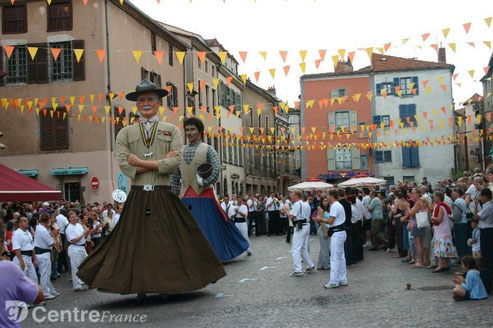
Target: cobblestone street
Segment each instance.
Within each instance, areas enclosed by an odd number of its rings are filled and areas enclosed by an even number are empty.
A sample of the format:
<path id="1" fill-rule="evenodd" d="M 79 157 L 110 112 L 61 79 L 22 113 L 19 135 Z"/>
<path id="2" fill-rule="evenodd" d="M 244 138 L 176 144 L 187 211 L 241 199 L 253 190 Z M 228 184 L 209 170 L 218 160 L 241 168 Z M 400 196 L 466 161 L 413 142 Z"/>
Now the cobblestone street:
<path id="1" fill-rule="evenodd" d="M 146 314 L 146 321 L 140 325 L 146 327 L 319 327 L 325 326 L 342 327 L 414 327 L 419 326 L 428 327 L 493 326 L 493 318 L 490 311 L 493 307 L 493 299 L 455 303 L 451 296 L 453 272 L 459 268 L 454 267 L 449 273 L 433 274 L 429 269 L 412 269 L 398 259 L 393 259 L 394 252 L 365 252 L 365 259 L 362 263 L 348 267 L 348 286 L 326 291 L 322 286 L 328 281 L 329 271 L 320 271 L 298 278 L 288 277 L 292 271 L 292 260 L 289 252 L 290 247 L 282 237 L 252 236 L 253 257 L 242 256 L 225 266 L 228 275 L 216 283 L 196 292 L 171 296 L 167 299 L 151 296 L 140 302 L 135 300 L 135 295 L 127 296 L 101 293 L 95 290 L 79 293 L 72 292 L 68 274 L 64 274 L 53 284 L 62 295 L 46 304 L 46 310 L 63 310 L 76 308 L 87 310 L 109 311 L 113 315 L 124 314 Z M 82 323 L 66 323 L 58 322 L 50 326 L 63 327 L 70 326 L 87 327 L 95 325 L 87 321 Z M 316 263 L 319 246 L 317 237 L 312 235 L 311 254 Z M 23 323 L 23 327 L 38 327 L 45 324 L 35 323 L 30 313 L 29 318 Z M 99 326 L 131 326 L 135 324 L 106 322 L 95 324 Z M 411 290 L 406 290 L 406 282 L 412 285 Z"/>

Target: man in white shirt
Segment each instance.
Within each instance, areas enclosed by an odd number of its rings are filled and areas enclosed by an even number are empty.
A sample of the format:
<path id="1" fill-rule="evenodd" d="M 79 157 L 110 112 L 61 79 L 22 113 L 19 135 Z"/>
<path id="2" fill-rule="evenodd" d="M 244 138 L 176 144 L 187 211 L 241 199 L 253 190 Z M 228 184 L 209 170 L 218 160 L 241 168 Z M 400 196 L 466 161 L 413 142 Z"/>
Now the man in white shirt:
<path id="1" fill-rule="evenodd" d="M 362 192 L 363 196 L 362 203 L 364 207 L 364 213 L 363 211 L 364 218 L 363 229 L 365 232 L 366 243 L 363 245 L 369 247 L 371 246 L 371 217 L 370 213 L 368 209 L 371 199 L 370 198 L 370 192 L 369 188 L 365 187 L 363 189 L 362 187 Z"/>
<path id="2" fill-rule="evenodd" d="M 347 286 L 346 263 L 344 249 L 344 243 L 347 236 L 343 226 L 346 219 L 344 208 L 338 201 L 339 194 L 337 189 L 331 189 L 328 196 L 330 204 L 330 215 L 329 219 L 317 218 L 317 222 L 322 222 L 328 224 L 331 248 L 330 263 L 331 261 L 330 281 L 323 287 L 327 289 L 334 288 L 341 286 Z"/>
<path id="3" fill-rule="evenodd" d="M 66 215 L 67 213 L 65 209 L 60 209 L 54 213 L 58 213 L 56 216 L 57 225 L 59 229 L 60 233 L 61 241 L 61 245 L 62 249 L 58 257 L 57 269 L 58 272 L 63 273 L 69 270 L 67 257 L 67 253 L 66 249 L 67 249 L 66 241 L 65 230 L 69 223 Z"/>
<path id="4" fill-rule="evenodd" d="M 221 207 L 225 213 L 229 218 L 229 210 L 231 206 L 231 203 L 229 199 L 229 196 L 224 196 L 223 200 L 220 205 L 221 205 Z"/>
<path id="5" fill-rule="evenodd" d="M 79 223 L 77 223 L 77 215 L 72 210 L 69 214 L 69 221 L 70 223 L 66 229 L 66 233 L 67 241 L 69 242 L 68 253 L 71 262 L 72 278 L 73 287 L 74 291 L 82 291 L 87 290 L 87 287 L 83 287 L 83 283 L 77 275 L 78 267 L 87 256 L 87 253 L 85 248 L 86 240 L 86 236 L 91 232 L 88 228 L 83 226 Z"/>
<path id="6" fill-rule="evenodd" d="M 235 225 L 238 229 L 247 242 L 248 242 L 249 246 L 246 252 L 248 256 L 252 256 L 250 245 L 250 241 L 248 237 L 248 228 L 246 220 L 248 214 L 248 210 L 247 206 L 243 203 L 243 199 L 239 196 L 236 200 L 237 204 L 230 207 L 228 215 L 235 223 Z"/>
<path id="7" fill-rule="evenodd" d="M 258 201 L 255 199 L 253 194 L 250 194 L 248 200 L 247 199 L 248 215 L 248 235 L 250 236 L 252 232 L 253 229 L 253 225 L 255 225 L 255 232 L 256 236 L 259 236 L 259 232 L 257 228 L 257 221 L 256 223 Z"/>
<path id="8" fill-rule="evenodd" d="M 116 212 L 116 213 L 111 224 L 111 231 L 113 231 L 118 222 L 119 221 L 123 205 L 119 204 L 117 204 L 115 208 Z"/>
<path id="9" fill-rule="evenodd" d="M 26 217 L 21 216 L 18 220 L 18 229 L 14 231 L 12 238 L 12 248 L 15 254 L 15 257 L 13 261 L 24 273 L 27 277 L 33 281 L 33 282 L 38 283 L 38 280 L 35 268 L 38 264 L 36 255 L 34 251 L 33 238 L 31 234 L 28 230 L 29 223 Z"/>
<path id="10" fill-rule="evenodd" d="M 269 217 L 268 230 L 268 236 L 271 236 L 274 232 L 277 236 L 281 234 L 280 229 L 280 211 L 279 205 L 280 205 L 279 201 L 276 197 L 276 195 L 273 191 L 270 196 L 267 200 L 266 202 L 266 206 L 268 213 Z"/>
<path id="11" fill-rule="evenodd" d="M 290 194 L 293 205 L 290 213 L 286 213 L 294 225 L 294 230 L 291 253 L 292 253 L 294 271 L 291 276 L 294 277 L 299 277 L 303 276 L 302 260 L 306 267 L 306 273 L 312 273 L 315 267 L 308 251 L 310 227 L 309 223 L 310 209 L 308 204 L 308 216 L 306 216 L 305 207 L 301 198 L 302 196 L 300 191 L 294 191 Z"/>
<path id="12" fill-rule="evenodd" d="M 106 208 L 107 208 L 107 209 L 103 211 L 103 216 L 106 216 L 104 217 L 108 216 L 108 212 L 110 211 L 113 212 L 113 217 L 116 213 L 117 212 L 113 209 L 113 205 L 112 204 L 108 204 Z"/>
<path id="13" fill-rule="evenodd" d="M 55 239 L 59 232 L 59 230 L 54 230 L 50 233 L 48 230 L 50 227 L 50 216 L 46 213 L 42 213 L 39 220 L 39 223 L 36 228 L 36 233 L 34 239 L 34 249 L 37 256 L 40 276 L 40 285 L 44 293 L 45 299 L 50 300 L 59 295 L 51 283 L 50 279 L 51 275 L 51 251 L 53 244 L 54 246 Z"/>

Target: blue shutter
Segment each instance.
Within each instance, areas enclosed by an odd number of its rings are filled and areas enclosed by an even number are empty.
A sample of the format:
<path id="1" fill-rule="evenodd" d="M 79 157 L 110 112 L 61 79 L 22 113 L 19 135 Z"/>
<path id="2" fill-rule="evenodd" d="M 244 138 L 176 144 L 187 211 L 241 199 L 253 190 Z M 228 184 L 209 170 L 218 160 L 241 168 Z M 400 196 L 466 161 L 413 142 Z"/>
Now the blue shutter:
<path id="1" fill-rule="evenodd" d="M 384 162 L 392 162 L 391 156 L 392 152 L 390 151 L 386 151 L 383 153 L 384 157 L 383 155 L 384 159 L 383 158 Z"/>
<path id="2" fill-rule="evenodd" d="M 376 94 L 377 96 L 381 96 L 381 84 L 377 83 L 379 84 L 376 84 Z"/>
<path id="3" fill-rule="evenodd" d="M 410 147 L 410 148 L 411 166 L 415 167 L 416 166 L 420 166 L 419 161 L 419 147 L 417 146 L 414 147 Z"/>
<path id="4" fill-rule="evenodd" d="M 419 81 L 417 76 L 413 76 L 412 79 L 413 84 L 414 82 L 414 87 L 416 90 L 416 95 L 419 95 Z"/>
<path id="5" fill-rule="evenodd" d="M 406 122 L 407 111 L 407 105 L 399 105 L 399 117 L 406 127 L 407 121 Z"/>
<path id="6" fill-rule="evenodd" d="M 375 124 L 379 125 L 381 122 L 381 116 L 379 115 L 375 115 L 377 116 L 373 116 L 373 124 Z"/>
<path id="7" fill-rule="evenodd" d="M 411 165 L 411 157 L 410 148 L 408 147 L 402 147 L 403 167 L 410 167 Z"/>
<path id="8" fill-rule="evenodd" d="M 416 126 L 416 120 L 414 116 L 416 115 L 416 105 L 414 104 L 411 104 L 407 105 L 407 115 L 410 116 L 410 119 L 413 123 L 414 121 L 414 126 Z"/>
<path id="9" fill-rule="evenodd" d="M 383 152 L 381 151 L 375 151 L 375 161 L 376 163 L 380 163 L 383 162 Z"/>
<path id="10" fill-rule="evenodd" d="M 400 79 L 398 78 L 393 78 L 393 87 L 394 87 L 392 91 L 393 94 L 395 94 L 393 95 L 397 97 L 398 96 L 396 92 L 395 91 L 395 87 L 400 85 Z"/>

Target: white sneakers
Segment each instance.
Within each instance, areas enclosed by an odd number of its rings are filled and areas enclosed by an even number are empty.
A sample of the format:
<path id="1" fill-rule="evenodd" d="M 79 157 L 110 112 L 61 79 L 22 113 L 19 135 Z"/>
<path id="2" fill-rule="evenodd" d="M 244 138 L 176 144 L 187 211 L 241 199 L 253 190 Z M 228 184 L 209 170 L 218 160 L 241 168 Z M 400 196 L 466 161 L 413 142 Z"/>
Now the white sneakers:
<path id="1" fill-rule="evenodd" d="M 346 282 L 344 283 L 334 284 L 328 283 L 325 285 L 324 286 L 325 289 L 331 289 L 341 287 L 348 286 L 348 283 Z"/>
<path id="2" fill-rule="evenodd" d="M 303 276 L 303 272 L 294 272 L 289 276 L 294 277 L 301 277 Z"/>

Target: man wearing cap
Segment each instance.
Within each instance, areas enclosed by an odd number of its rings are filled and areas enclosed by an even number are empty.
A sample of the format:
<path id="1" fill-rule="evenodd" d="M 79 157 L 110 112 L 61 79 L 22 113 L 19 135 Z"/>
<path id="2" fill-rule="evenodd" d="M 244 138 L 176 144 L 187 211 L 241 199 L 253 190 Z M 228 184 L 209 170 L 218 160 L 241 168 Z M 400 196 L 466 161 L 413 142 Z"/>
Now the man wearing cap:
<path id="1" fill-rule="evenodd" d="M 242 235 L 233 221 L 222 209 L 216 198 L 213 187 L 220 175 L 220 161 L 217 152 L 209 145 L 202 142 L 204 131 L 204 125 L 202 121 L 196 118 L 187 118 L 183 124 L 185 133 L 189 143 L 183 147 L 183 160 L 178 171 L 173 174 L 172 181 L 172 187 L 174 192 L 179 194 L 186 207 L 190 210 L 202 229 L 220 260 L 229 260 L 245 252 L 249 248 L 249 243 Z M 231 206 L 226 205 L 229 212 Z"/>
<path id="2" fill-rule="evenodd" d="M 173 124 L 159 122 L 157 114 L 162 98 L 167 95 L 167 91 L 156 87 L 153 83 L 144 80 L 137 85 L 136 91 L 126 95 L 126 100 L 135 101 L 142 118 L 139 123 L 125 126 L 116 137 L 115 156 L 123 173 L 132 179 L 132 186 L 122 211 L 120 219 L 114 230 L 86 259 L 79 268 L 77 275 L 90 286 L 105 291 L 126 294 L 136 293 L 142 296 L 146 293 L 172 293 L 189 291 L 202 288 L 226 275 L 225 271 L 199 226 L 191 214 L 171 189 L 171 176 L 180 165 L 182 158 L 182 136 L 180 130 Z"/>

